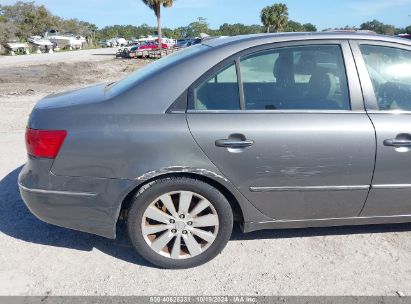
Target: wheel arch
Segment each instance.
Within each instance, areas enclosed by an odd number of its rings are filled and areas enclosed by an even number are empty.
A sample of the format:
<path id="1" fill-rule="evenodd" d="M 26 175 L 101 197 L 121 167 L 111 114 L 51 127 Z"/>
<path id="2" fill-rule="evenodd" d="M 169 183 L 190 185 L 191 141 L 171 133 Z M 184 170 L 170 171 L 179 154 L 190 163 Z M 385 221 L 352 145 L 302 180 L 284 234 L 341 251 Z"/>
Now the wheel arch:
<path id="1" fill-rule="evenodd" d="M 183 177 L 195 179 L 202 181 L 214 187 L 222 193 L 229 202 L 233 212 L 234 220 L 238 222 L 244 223 L 245 213 L 245 206 L 242 205 L 238 197 L 225 185 L 221 182 L 214 179 L 208 176 L 196 173 L 186 172 L 176 172 L 172 173 L 166 173 L 157 175 L 149 179 L 145 180 L 141 183 L 135 186 L 125 197 L 122 201 L 120 207 L 118 211 L 117 221 L 126 219 L 128 210 L 132 204 L 133 198 L 140 189 L 146 185 L 156 180 L 173 177 Z"/>

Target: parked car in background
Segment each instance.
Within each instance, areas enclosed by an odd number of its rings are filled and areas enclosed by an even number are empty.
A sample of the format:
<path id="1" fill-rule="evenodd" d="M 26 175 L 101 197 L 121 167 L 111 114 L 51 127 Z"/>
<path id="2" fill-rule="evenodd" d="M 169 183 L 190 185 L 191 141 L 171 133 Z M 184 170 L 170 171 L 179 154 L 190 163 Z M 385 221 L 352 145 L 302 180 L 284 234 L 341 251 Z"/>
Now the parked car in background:
<path id="1" fill-rule="evenodd" d="M 176 46 L 182 48 L 188 47 L 194 45 L 201 43 L 202 39 L 200 38 L 197 38 L 193 39 L 184 39 L 177 41 Z"/>
<path id="2" fill-rule="evenodd" d="M 107 40 L 102 40 L 98 42 L 98 46 L 99 45 L 102 47 L 113 47 L 113 43 L 111 41 Z"/>
<path id="3" fill-rule="evenodd" d="M 158 37 L 156 36 L 151 36 L 149 35 L 148 37 L 136 39 L 138 40 L 135 40 L 141 44 L 150 43 L 158 43 Z M 177 41 L 173 39 L 165 37 L 162 37 L 162 41 L 163 45 L 165 44 L 169 48 L 173 47 L 176 43 Z"/>
<path id="4" fill-rule="evenodd" d="M 176 46 L 179 46 L 187 42 L 188 39 L 178 39 L 176 43 Z"/>
<path id="5" fill-rule="evenodd" d="M 129 51 L 132 52 L 134 52 L 138 50 L 140 46 L 141 45 L 136 45 L 129 47 Z"/>
<path id="6" fill-rule="evenodd" d="M 134 43 L 136 44 L 134 45 L 123 48 L 118 49 L 117 54 L 116 52 L 116 57 L 131 58 L 139 57 L 143 56 L 145 57 L 149 56 L 148 51 L 158 50 L 158 43 L 149 41 L 151 42 Z M 169 49 L 168 45 L 163 43 L 162 46 L 163 49 Z"/>
<path id="7" fill-rule="evenodd" d="M 128 45 L 128 41 L 126 39 L 122 38 L 113 38 L 111 39 L 99 41 L 99 45 L 103 47 L 119 47 L 117 46 L 123 47 Z"/>
<path id="8" fill-rule="evenodd" d="M 157 266 L 167 268 L 185 268 L 197 266 L 210 260 L 221 252 L 230 238 L 234 221 L 239 222 L 244 232 L 266 229 L 274 229 L 411 222 L 411 41 L 385 36 L 350 33 L 265 34 L 211 39 L 156 61 L 116 83 L 99 85 L 46 97 L 35 106 L 30 116 L 26 133 L 28 161 L 19 175 L 20 192 L 29 209 L 39 218 L 49 223 L 110 238 L 116 238 L 116 222 L 126 220 L 131 242 L 140 255 Z"/>
<path id="9" fill-rule="evenodd" d="M 159 48 L 159 44 L 155 42 L 144 42 L 146 43 L 142 43 L 139 47 L 138 45 L 138 50 L 157 50 Z M 162 49 L 167 49 L 168 47 L 168 45 L 164 43 L 162 43 Z"/>
<path id="10" fill-rule="evenodd" d="M 411 40 L 411 34 L 401 34 L 397 36 L 400 38 L 402 38 Z"/>
<path id="11" fill-rule="evenodd" d="M 182 47 L 180 48 L 187 47 L 188 41 L 187 39 L 181 39 L 177 41 L 176 46 L 177 47 Z"/>

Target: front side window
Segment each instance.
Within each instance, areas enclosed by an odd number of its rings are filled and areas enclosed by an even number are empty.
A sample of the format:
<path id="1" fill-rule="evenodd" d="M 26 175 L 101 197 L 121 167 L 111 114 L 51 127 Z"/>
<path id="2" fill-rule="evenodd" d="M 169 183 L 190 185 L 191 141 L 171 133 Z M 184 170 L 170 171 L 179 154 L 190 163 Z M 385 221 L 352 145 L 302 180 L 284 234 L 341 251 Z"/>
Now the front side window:
<path id="1" fill-rule="evenodd" d="M 218 72 L 206 81 L 204 82 L 194 90 L 194 110 L 240 110 L 240 103 L 239 90 L 235 63 L 233 63 Z"/>
<path id="2" fill-rule="evenodd" d="M 289 47 L 264 51 L 242 58 L 240 65 L 243 85 L 245 106 L 247 110 L 350 110 L 350 105 L 347 78 L 341 48 L 337 45 L 314 45 L 308 46 Z"/>
<path id="3" fill-rule="evenodd" d="M 378 105 L 380 110 L 402 110 L 411 111 L 411 51 L 389 47 L 368 45 L 361 45 L 360 49 L 367 67 L 368 72 L 372 82 Z"/>

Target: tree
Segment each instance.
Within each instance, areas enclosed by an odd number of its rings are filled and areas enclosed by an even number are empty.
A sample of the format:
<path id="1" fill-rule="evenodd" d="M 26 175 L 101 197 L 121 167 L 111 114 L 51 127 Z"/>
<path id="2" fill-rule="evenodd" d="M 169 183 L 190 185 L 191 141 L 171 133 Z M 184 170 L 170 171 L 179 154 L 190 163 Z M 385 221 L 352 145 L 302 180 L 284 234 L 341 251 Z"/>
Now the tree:
<path id="1" fill-rule="evenodd" d="M 164 8 L 171 7 L 173 4 L 174 0 L 142 0 L 144 4 L 145 4 L 153 10 L 156 16 L 157 20 L 157 26 L 158 36 L 159 48 L 161 49 L 162 44 L 161 23 L 161 6 L 166 7 Z"/>
<path id="2" fill-rule="evenodd" d="M 303 32 L 305 31 L 304 27 L 301 23 L 290 20 L 289 21 L 285 27 L 285 31 L 288 32 Z"/>
<path id="3" fill-rule="evenodd" d="M 59 30 L 61 32 L 69 32 L 85 36 L 88 44 L 92 44 L 95 34 L 97 30 L 97 26 L 88 22 L 82 21 L 75 19 L 66 19 L 55 16 L 42 5 L 38 6 L 33 2 L 28 2 L 18 1 L 13 5 L 0 5 L 0 40 L 8 39 L 12 36 L 21 40 L 26 40 L 29 36 L 40 35 L 44 35 L 45 32 L 51 29 Z"/>
<path id="4" fill-rule="evenodd" d="M 303 25 L 305 31 L 308 32 L 317 32 L 317 28 L 314 24 L 308 23 L 307 23 Z"/>
<path id="5" fill-rule="evenodd" d="M 379 34 L 390 35 L 395 35 L 393 34 L 397 31 L 396 30 L 395 26 L 391 25 L 385 24 L 377 20 L 374 20 L 366 22 L 362 24 L 361 23 L 360 29 L 362 30 L 366 30 L 373 31 Z"/>
<path id="6" fill-rule="evenodd" d="M 310 23 L 302 24 L 298 22 L 292 21 L 294 20 L 289 20 L 287 24 L 284 29 L 285 29 L 286 32 L 316 32 L 317 30 L 316 26 Z"/>
<path id="7" fill-rule="evenodd" d="M 189 24 L 187 28 L 187 37 L 199 37 L 201 33 L 210 34 L 210 30 L 209 25 L 206 20 L 206 18 L 200 17 L 197 20 Z"/>
<path id="8" fill-rule="evenodd" d="M 405 32 L 408 34 L 411 34 L 411 25 L 405 28 Z"/>
<path id="9" fill-rule="evenodd" d="M 287 24 L 288 22 L 288 8 L 285 4 L 281 3 L 277 3 L 279 4 L 273 4 L 275 5 L 265 7 L 261 12 L 261 20 L 264 26 L 266 27 L 267 33 L 270 32 L 270 28 L 273 28 L 275 32 L 281 32 Z"/>
<path id="10" fill-rule="evenodd" d="M 137 26 L 129 25 L 119 25 L 107 26 L 101 29 L 96 32 L 96 39 L 100 40 L 105 39 L 110 39 L 116 37 L 120 37 L 124 38 L 128 40 L 133 40 L 131 39 L 146 37 L 156 31 L 156 28 L 145 24 Z M 174 31 L 170 29 L 164 28 L 161 30 L 167 35 L 173 36 Z"/>
<path id="11" fill-rule="evenodd" d="M 274 19 L 274 23 L 273 27 L 276 32 L 280 32 L 283 31 L 285 25 L 287 24 L 288 20 L 288 8 L 285 4 L 279 3 L 281 4 L 274 4 L 273 7 Z"/>
<path id="12" fill-rule="evenodd" d="M 269 33 L 270 31 L 270 27 L 274 24 L 272 11 L 270 6 L 266 6 L 268 7 L 263 8 L 260 15 L 262 24 L 263 24 L 266 29 L 266 32 Z"/>
<path id="13" fill-rule="evenodd" d="M 7 19 L 0 18 L 0 56 L 2 52 L 2 44 L 7 42 L 16 38 L 16 35 L 17 29 L 13 23 L 6 20 Z"/>
<path id="14" fill-rule="evenodd" d="M 56 27 L 58 24 L 60 18 L 54 16 L 42 5 L 38 6 L 33 2 L 28 2 L 18 1 L 13 5 L 7 5 L 1 6 L 2 16 L 10 22 L 14 24 L 17 29 L 16 35 L 21 39 L 25 39 L 31 35 L 42 35 L 47 29 Z"/>
<path id="15" fill-rule="evenodd" d="M 80 24 L 83 30 L 83 34 L 80 32 L 81 35 L 85 35 L 88 43 L 90 45 L 95 45 L 96 43 L 96 33 L 98 30 L 98 29 L 97 25 L 88 22 L 80 21 Z M 84 34 L 85 33 L 87 34 Z"/>
<path id="16" fill-rule="evenodd" d="M 200 17 L 195 20 L 197 21 L 191 22 L 188 26 L 184 26 L 176 28 L 173 32 L 173 34 L 174 38 L 178 39 L 185 38 L 190 38 L 199 37 L 201 33 L 204 33 L 210 35 L 215 35 L 216 31 L 212 30 L 209 28 L 209 24 L 207 23 L 206 18 Z"/>
<path id="17" fill-rule="evenodd" d="M 239 23 L 233 24 L 223 23 L 225 24 L 221 25 L 218 31 L 218 35 L 225 36 L 232 36 L 239 35 L 254 34 L 264 32 L 264 28 L 262 26 L 258 25 L 246 25 Z"/>

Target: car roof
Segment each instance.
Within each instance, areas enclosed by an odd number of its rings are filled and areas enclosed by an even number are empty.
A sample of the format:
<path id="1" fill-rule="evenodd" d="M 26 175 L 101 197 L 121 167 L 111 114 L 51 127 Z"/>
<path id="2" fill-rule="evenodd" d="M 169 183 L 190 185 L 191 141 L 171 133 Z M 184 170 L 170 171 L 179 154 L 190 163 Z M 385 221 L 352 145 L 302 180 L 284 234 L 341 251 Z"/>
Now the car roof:
<path id="1" fill-rule="evenodd" d="M 205 45 L 212 47 L 220 47 L 230 45 L 249 43 L 250 46 L 255 45 L 279 42 L 293 41 L 316 40 L 318 39 L 323 40 L 338 40 L 345 39 L 362 40 L 379 41 L 397 43 L 403 44 L 411 46 L 411 42 L 407 39 L 383 35 L 346 32 L 336 32 L 304 33 L 296 32 L 294 33 L 272 33 L 231 36 L 212 38 L 207 39 L 202 42 Z"/>

